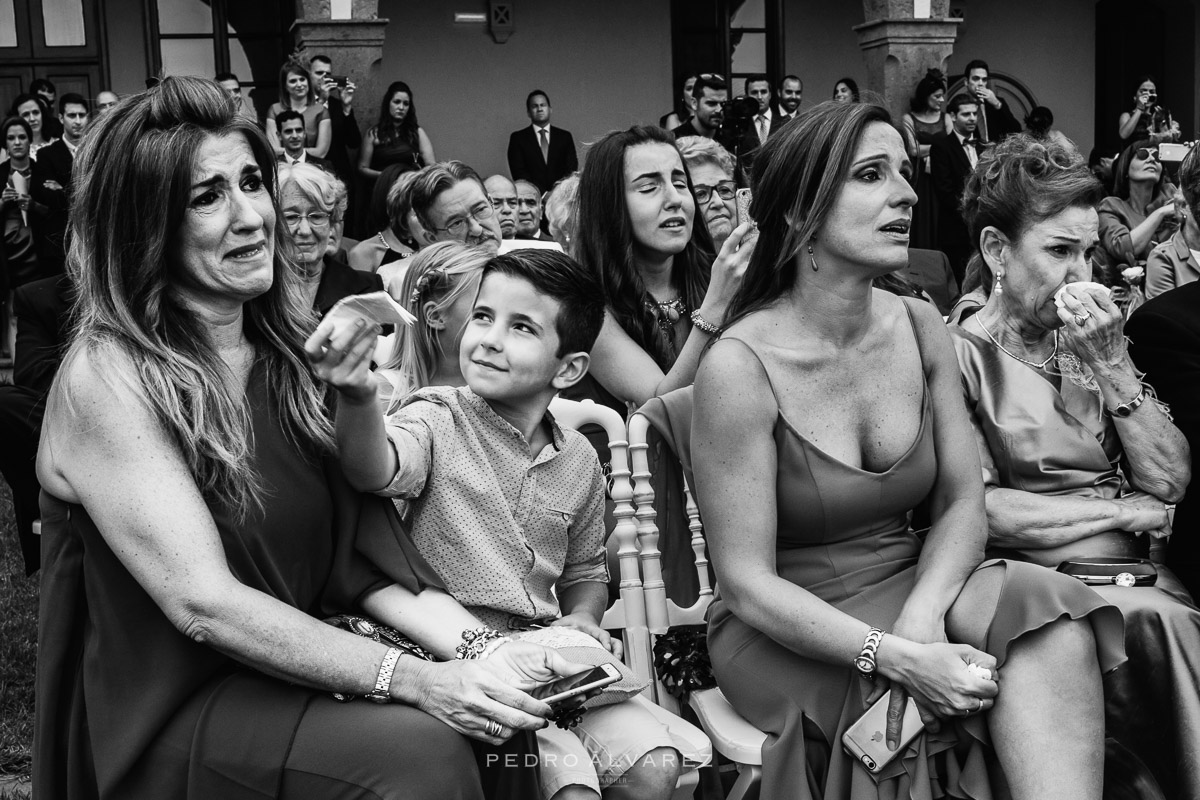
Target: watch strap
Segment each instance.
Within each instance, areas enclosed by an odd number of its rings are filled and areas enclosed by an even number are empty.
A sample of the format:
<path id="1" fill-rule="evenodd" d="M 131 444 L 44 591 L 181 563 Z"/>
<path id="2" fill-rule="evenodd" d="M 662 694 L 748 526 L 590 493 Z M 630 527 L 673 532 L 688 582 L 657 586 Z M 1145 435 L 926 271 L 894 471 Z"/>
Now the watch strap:
<path id="1" fill-rule="evenodd" d="M 385 703 L 390 702 L 390 688 L 396 665 L 403 651 L 398 648 L 390 647 L 385 655 L 381 663 L 374 690 L 365 696 L 366 699 L 379 703 Z"/>
<path id="2" fill-rule="evenodd" d="M 1115 417 L 1125 418 L 1131 415 L 1145 401 L 1147 394 L 1145 384 L 1140 386 L 1139 391 L 1135 397 L 1128 402 L 1119 404 L 1114 408 L 1108 409 L 1110 414 Z"/>
<path id="3" fill-rule="evenodd" d="M 877 628 L 871 628 L 866 636 L 863 647 L 859 654 L 854 660 L 854 665 L 862 678 L 869 680 L 874 680 L 876 668 L 876 652 L 881 642 L 885 632 Z"/>

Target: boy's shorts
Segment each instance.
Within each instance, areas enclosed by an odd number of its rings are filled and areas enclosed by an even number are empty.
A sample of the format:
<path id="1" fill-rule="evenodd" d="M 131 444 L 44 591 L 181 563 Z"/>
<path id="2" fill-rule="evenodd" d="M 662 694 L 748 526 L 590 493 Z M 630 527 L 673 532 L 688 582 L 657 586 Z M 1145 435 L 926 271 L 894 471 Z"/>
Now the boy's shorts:
<path id="1" fill-rule="evenodd" d="M 707 763 L 711 758 L 711 744 L 701 731 L 680 718 L 654 706 L 640 695 L 624 702 L 587 710 L 578 726 L 565 731 L 553 724 L 537 732 L 539 748 L 543 797 L 549 798 L 566 786 L 577 784 L 590 788 L 598 794 L 616 781 L 648 753 L 658 748 L 671 748 L 659 766 L 675 766 L 682 773 Z"/>

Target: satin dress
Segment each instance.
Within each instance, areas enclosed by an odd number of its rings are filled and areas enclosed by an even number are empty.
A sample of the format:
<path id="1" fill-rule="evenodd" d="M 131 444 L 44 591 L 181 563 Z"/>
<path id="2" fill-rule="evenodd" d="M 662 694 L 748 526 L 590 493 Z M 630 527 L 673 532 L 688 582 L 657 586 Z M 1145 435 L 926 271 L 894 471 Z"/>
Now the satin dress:
<path id="1" fill-rule="evenodd" d="M 1002 353 L 993 343 L 959 327 L 951 326 L 967 403 L 985 437 L 995 468 L 985 475 L 986 485 L 1049 495 L 1114 499 L 1131 490 L 1123 470 L 1123 447 L 1101 397 L 1063 378 L 1060 391 L 1040 372 Z M 1161 564 L 1156 585 L 1145 587 L 1094 587 L 1100 595 L 1120 609 L 1125 619 L 1125 645 L 1129 662 L 1105 678 L 1107 732 L 1146 762 L 1167 797 L 1200 798 L 1200 611 L 1176 576 Z M 1116 531 L 1108 533 L 1118 556 L 1146 555 L 1148 539 Z M 1005 555 L 1021 559 L 1021 552 L 1008 551 Z"/>
<path id="2" fill-rule="evenodd" d="M 764 800 L 862 800 L 885 798 L 924 800 L 943 797 L 990 798 L 994 761 L 984 714 L 944 722 L 939 733 L 923 732 L 877 776 L 870 773 L 842 749 L 841 735 L 864 713 L 870 688 L 850 663 L 836 664 L 801 656 L 739 619 L 719 597 L 710 608 L 709 647 L 716 681 L 734 708 L 768 736 L 764 745 L 761 796 Z M 910 511 L 928 496 L 935 483 L 937 468 L 929 387 L 925 386 L 918 434 L 909 449 L 888 469 L 877 473 L 846 464 L 809 442 L 780 411 L 774 429 L 777 458 L 777 569 L 779 576 L 804 588 L 840 610 L 877 628 L 891 629 L 914 585 L 923 540 L 910 527 Z M 1108 671 L 1122 661 L 1120 613 L 1076 580 L 1028 564 L 990 559 L 976 570 L 1003 570 L 1003 582 L 984 646 L 1003 668 L 1011 642 L 1060 618 L 1089 619 L 1095 631 L 1100 668 Z M 761 360 L 745 343 L 746 358 Z"/>

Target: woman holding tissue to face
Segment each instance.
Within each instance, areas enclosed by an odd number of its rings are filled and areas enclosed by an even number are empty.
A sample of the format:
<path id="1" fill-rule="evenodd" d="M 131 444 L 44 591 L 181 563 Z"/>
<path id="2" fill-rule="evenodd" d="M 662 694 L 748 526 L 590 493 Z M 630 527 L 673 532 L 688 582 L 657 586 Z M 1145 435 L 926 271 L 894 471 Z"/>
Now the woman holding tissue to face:
<path id="1" fill-rule="evenodd" d="M 980 312 L 951 329 L 984 471 L 990 554 L 1054 567 L 1088 556 L 1133 562 L 1148 555 L 1151 540 L 1169 535 L 1168 505 L 1181 498 L 1190 478 L 1188 446 L 1166 411 L 1135 370 L 1127 351 L 1122 316 L 1105 287 L 1090 282 L 1090 258 L 1099 240 L 1096 204 L 1104 194 L 1078 155 L 1024 135 L 1010 137 L 982 156 L 964 191 L 964 214 L 983 262 L 989 296 Z M 1108 732 L 1137 752 L 1153 770 L 1167 796 L 1200 797 L 1200 770 L 1176 767 L 1200 750 L 1200 613 L 1172 572 L 1158 565 L 1156 583 L 1126 578 L 1095 589 L 1124 612 L 1129 662 L 1106 677 Z"/>

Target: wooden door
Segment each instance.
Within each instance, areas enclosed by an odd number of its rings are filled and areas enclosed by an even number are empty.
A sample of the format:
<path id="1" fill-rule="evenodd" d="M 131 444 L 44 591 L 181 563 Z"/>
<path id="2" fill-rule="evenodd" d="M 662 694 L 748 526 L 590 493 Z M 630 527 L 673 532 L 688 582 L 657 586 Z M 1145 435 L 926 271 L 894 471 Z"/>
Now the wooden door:
<path id="1" fill-rule="evenodd" d="M 79 93 L 90 100 L 103 88 L 104 71 L 101 56 L 101 36 L 97 0 L 0 0 L 0 5 L 12 4 L 12 29 L 0 35 L 0 116 L 6 115 L 14 97 L 28 89 L 30 82 L 36 78 L 46 78 L 54 83 L 59 96 L 71 92 Z"/>

